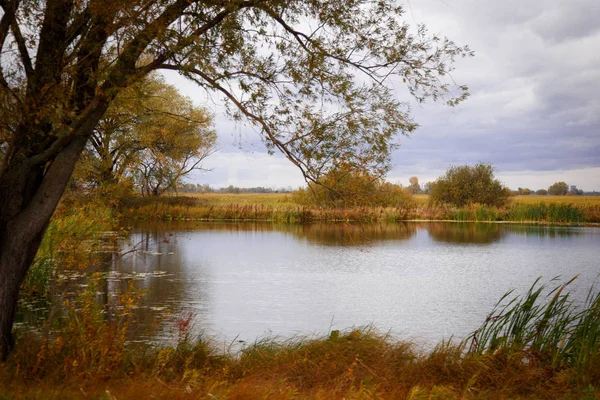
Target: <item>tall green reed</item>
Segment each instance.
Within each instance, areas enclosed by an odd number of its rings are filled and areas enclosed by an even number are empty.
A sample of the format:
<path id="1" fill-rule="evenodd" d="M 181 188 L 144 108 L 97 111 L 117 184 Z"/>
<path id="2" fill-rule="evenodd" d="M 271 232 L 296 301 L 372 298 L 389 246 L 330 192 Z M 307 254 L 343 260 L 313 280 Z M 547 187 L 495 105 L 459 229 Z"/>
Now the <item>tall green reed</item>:
<path id="1" fill-rule="evenodd" d="M 550 289 L 537 279 L 524 296 L 515 296 L 511 298 L 512 290 L 503 295 L 480 328 L 464 341 L 462 345 L 469 346 L 469 353 L 515 354 L 531 362 L 538 360 L 550 365 L 554 368 L 573 367 L 578 371 L 580 377 L 586 377 L 596 368 L 600 367 L 600 294 L 592 284 L 583 307 L 573 300 L 570 293 L 565 290 L 577 277 Z"/>

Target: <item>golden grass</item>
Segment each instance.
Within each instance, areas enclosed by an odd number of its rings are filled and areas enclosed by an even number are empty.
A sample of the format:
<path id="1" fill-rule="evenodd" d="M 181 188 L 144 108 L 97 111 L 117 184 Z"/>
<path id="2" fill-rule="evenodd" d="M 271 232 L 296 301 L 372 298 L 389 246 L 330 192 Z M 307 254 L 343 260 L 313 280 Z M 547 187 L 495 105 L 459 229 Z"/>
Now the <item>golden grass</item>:
<path id="1" fill-rule="evenodd" d="M 542 202 L 549 203 L 571 204 L 578 205 L 600 205 L 600 196 L 559 196 L 521 195 L 509 197 L 509 204 L 517 203 L 528 204 L 533 204 Z M 427 205 L 429 202 L 429 195 L 425 194 L 418 194 L 413 196 L 414 200 L 420 205 Z"/>
<path id="2" fill-rule="evenodd" d="M 442 344 L 429 353 L 418 352 L 411 343 L 399 342 L 368 329 L 339 332 L 335 331 L 328 337 L 313 339 L 298 339 L 281 342 L 265 340 L 249 346 L 239 354 L 218 354 L 205 342 L 181 342 L 175 347 L 136 352 L 124 350 L 116 357 L 108 358 L 101 368 L 96 359 L 77 358 L 61 349 L 68 348 L 70 337 L 61 343 L 62 347 L 49 356 L 47 343 L 45 353 L 39 340 L 30 338 L 25 350 L 23 342 L 8 362 L 0 366 L 0 399 L 32 398 L 51 399 L 86 398 L 121 399 L 140 398 L 195 399 L 201 398 L 234 399 L 277 399 L 300 398 L 323 399 L 494 399 L 517 398 L 525 399 L 598 398 L 599 374 L 593 374 L 584 381 L 578 380 L 577 371 L 569 367 L 554 368 L 539 360 L 524 361 L 523 356 L 501 353 L 469 354 L 460 345 Z M 116 340 L 104 334 L 91 342 L 97 345 Z M 80 354 L 87 354 L 85 342 L 77 341 Z"/>
<path id="3" fill-rule="evenodd" d="M 208 193 L 204 194 L 196 193 L 186 194 L 185 195 L 201 200 L 203 204 L 210 205 L 227 205 L 231 204 L 246 205 L 267 205 L 271 206 L 280 205 L 294 205 L 291 199 L 291 194 L 281 193 L 242 193 L 238 194 L 220 193 Z"/>
<path id="4" fill-rule="evenodd" d="M 28 349 L 19 348 L 5 365 L 0 364 L 0 399 L 32 398 L 47 399 L 89 398 L 121 399 L 140 398 L 195 399 L 199 398 L 242 399 L 266 398 L 271 399 L 305 398 L 324 399 L 437 399 L 520 398 L 524 399 L 595 398 L 600 394 L 596 388 L 600 382 L 598 374 L 590 376 L 585 382 L 578 381 L 576 370 L 569 368 L 554 368 L 540 361 L 524 361 L 522 356 L 499 353 L 479 355 L 466 353 L 459 345 L 444 344 L 429 353 L 418 352 L 412 344 L 393 340 L 370 329 L 339 333 L 335 330 L 329 337 L 278 342 L 265 340 L 251 345 L 236 355 L 215 353 L 206 343 L 181 342 L 178 346 L 133 353 L 125 350 L 102 366 L 84 358 L 69 357 L 60 349 L 40 360 L 43 350 L 38 339 L 29 339 Z M 84 350 L 87 344 L 78 343 Z M 105 336 L 99 340 L 112 340 Z"/>
<path id="5" fill-rule="evenodd" d="M 254 220 L 288 223 L 327 222 L 345 221 L 364 222 L 391 222 L 417 220 L 438 220 L 488 222 L 493 221 L 551 223 L 567 224 L 572 223 L 600 223 L 600 203 L 583 203 L 575 204 L 560 202 L 541 202 L 527 203 L 512 201 L 502 208 L 474 205 L 459 208 L 427 204 L 427 195 L 419 195 L 402 207 L 372 207 L 326 208 L 315 206 L 303 206 L 293 203 L 290 196 L 283 194 L 203 194 L 194 196 L 175 196 L 151 198 L 135 197 L 121 201 L 120 216 L 125 218 L 155 220 L 231 220 L 235 221 Z M 553 199 L 552 195 L 543 198 Z"/>
<path id="6" fill-rule="evenodd" d="M 210 193 L 205 194 L 189 193 L 180 195 L 188 196 L 200 199 L 208 205 L 226 205 L 231 204 L 250 205 L 297 205 L 293 202 L 291 193 L 248 193 L 232 194 Z M 519 195 L 508 198 L 510 203 L 514 203 L 533 204 L 542 202 L 549 203 L 571 204 L 578 205 L 600 205 L 600 196 L 547 196 L 531 195 L 525 196 Z M 425 194 L 415 194 L 413 199 L 417 205 L 427 205 L 429 202 L 429 195 Z"/>
<path id="7" fill-rule="evenodd" d="M 600 206 L 600 196 L 548 196 L 530 195 L 524 196 L 520 195 L 518 196 L 510 197 L 509 200 L 512 203 L 516 203 L 531 204 L 543 202 L 550 203 L 570 204 L 579 205 L 591 205 Z"/>

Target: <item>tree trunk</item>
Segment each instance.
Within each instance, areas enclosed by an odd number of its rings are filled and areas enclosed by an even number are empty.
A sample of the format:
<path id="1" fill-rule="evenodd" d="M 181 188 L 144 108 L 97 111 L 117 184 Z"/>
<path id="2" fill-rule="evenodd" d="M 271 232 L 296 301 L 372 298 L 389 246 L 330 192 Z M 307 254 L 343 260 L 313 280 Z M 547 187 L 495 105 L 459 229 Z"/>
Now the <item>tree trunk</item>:
<path id="1" fill-rule="evenodd" d="M 14 339 L 12 333 L 12 328 L 21 285 L 35 256 L 43 235 L 43 230 L 26 242 L 20 240 L 23 236 L 22 232 L 18 232 L 18 228 L 16 228 L 17 232 L 13 231 L 9 232 L 9 236 L 0 250 L 0 275 L 2 278 L 0 281 L 0 360 L 5 360 L 7 356 L 14 346 Z"/>
<path id="2" fill-rule="evenodd" d="M 11 165 L 0 175 L 0 360 L 4 360 L 13 348 L 14 344 L 12 329 L 20 287 L 36 254 L 47 226 L 69 180 L 78 159 L 86 143 L 86 137 L 74 137 L 50 163 L 40 166 L 33 166 L 26 160 Z"/>

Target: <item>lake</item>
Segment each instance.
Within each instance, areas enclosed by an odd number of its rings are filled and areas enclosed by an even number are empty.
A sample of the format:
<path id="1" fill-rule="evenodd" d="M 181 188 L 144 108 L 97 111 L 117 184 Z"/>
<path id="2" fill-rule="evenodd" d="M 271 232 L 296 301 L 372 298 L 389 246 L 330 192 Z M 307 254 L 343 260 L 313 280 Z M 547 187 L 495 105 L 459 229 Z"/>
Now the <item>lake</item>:
<path id="1" fill-rule="evenodd" d="M 279 225 L 264 223 L 229 223 L 184 222 L 157 224 L 141 223 L 133 226 L 121 257 L 114 256 L 107 264 L 108 278 L 99 296 L 108 303 L 131 282 L 144 293 L 136 315 L 142 326 L 154 326 L 152 335 L 139 334 L 137 340 L 170 341 L 176 338 L 175 326 L 178 320 L 193 316 L 193 334 L 201 332 L 222 342 L 251 342 L 264 337 L 289 337 L 299 335 L 327 334 L 331 330 L 373 325 L 380 330 L 427 347 L 449 338 L 462 339 L 479 326 L 502 295 L 510 289 L 523 294 L 540 275 L 545 282 L 560 275 L 564 281 L 579 274 L 571 289 L 577 299 L 582 300 L 600 271 L 600 229 L 595 227 L 559 227 L 506 224 L 447 223 L 411 223 L 358 225 L 352 224 Z"/>

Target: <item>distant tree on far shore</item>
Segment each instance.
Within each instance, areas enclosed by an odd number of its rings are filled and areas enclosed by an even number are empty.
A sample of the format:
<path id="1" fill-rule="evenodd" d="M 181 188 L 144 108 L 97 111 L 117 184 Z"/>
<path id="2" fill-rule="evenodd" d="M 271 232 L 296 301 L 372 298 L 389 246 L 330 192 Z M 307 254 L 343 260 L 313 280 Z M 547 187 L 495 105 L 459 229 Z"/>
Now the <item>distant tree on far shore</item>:
<path id="1" fill-rule="evenodd" d="M 480 163 L 473 166 L 468 165 L 451 167 L 444 176 L 440 177 L 432 184 L 430 196 L 432 202 L 450 204 L 457 206 L 463 206 L 476 203 L 494 206 L 500 206 L 505 203 L 511 191 L 494 177 L 493 168 L 491 164 Z"/>
<path id="2" fill-rule="evenodd" d="M 567 194 L 569 189 L 567 184 L 566 183 L 561 181 L 562 182 L 557 182 L 552 185 L 548 188 L 548 194 L 551 195 L 565 195 Z"/>
<path id="3" fill-rule="evenodd" d="M 573 184 L 570 188 L 569 193 L 567 194 L 576 195 L 583 195 L 584 193 L 584 191 L 580 189 L 576 189 L 578 188 L 574 185 Z"/>
<path id="4" fill-rule="evenodd" d="M 302 188 L 294 193 L 293 199 L 296 203 L 304 205 L 316 205 L 324 207 L 351 207 L 364 206 L 397 207 L 404 206 L 411 203 L 412 195 L 401 186 L 387 182 L 379 176 L 363 171 L 357 171 L 349 166 L 345 166 L 329 172 L 320 179 L 320 184 L 310 182 L 306 189 Z"/>
<path id="5" fill-rule="evenodd" d="M 532 193 L 532 191 L 528 188 L 523 188 L 519 187 L 517 191 L 517 194 L 520 195 L 531 195 Z"/>
<path id="6" fill-rule="evenodd" d="M 545 189 L 540 189 L 535 192 L 536 195 L 548 195 L 548 191 Z"/>
<path id="7" fill-rule="evenodd" d="M 419 182 L 418 177 L 414 176 L 409 179 L 410 184 L 407 188 L 408 191 L 413 194 L 418 194 L 422 193 L 422 191 Z"/>

